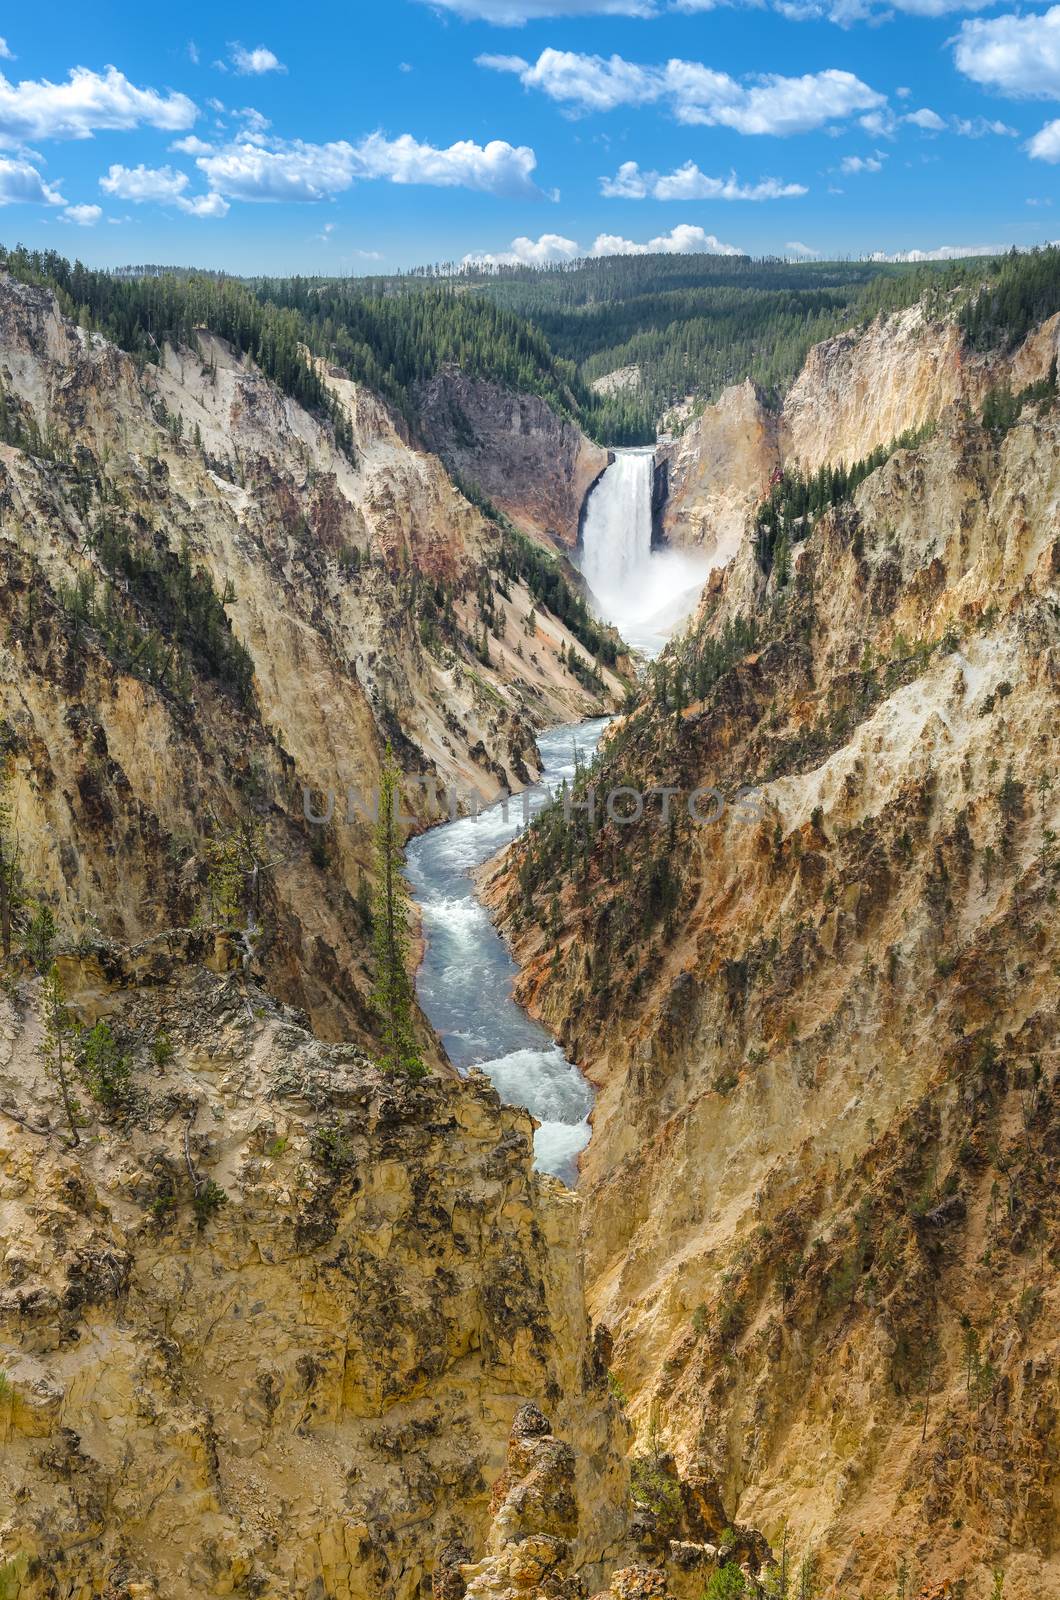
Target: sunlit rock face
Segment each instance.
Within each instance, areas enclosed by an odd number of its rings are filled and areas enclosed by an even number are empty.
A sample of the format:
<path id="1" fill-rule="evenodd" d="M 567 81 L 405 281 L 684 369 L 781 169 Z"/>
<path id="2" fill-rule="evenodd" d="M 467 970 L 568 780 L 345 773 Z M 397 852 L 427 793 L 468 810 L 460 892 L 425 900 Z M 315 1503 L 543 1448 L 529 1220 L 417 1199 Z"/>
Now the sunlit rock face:
<path id="1" fill-rule="evenodd" d="M 511 1421 L 528 1396 L 539 1395 L 563 1428 L 562 1493 L 550 1522 L 578 1570 L 592 1568 L 624 1534 L 628 1520 L 623 1429 L 586 1321 L 577 1244 L 580 1203 L 556 1182 L 532 1174 L 530 1116 L 502 1105 L 482 1076 L 407 1083 L 382 1074 L 359 1048 L 322 1045 L 260 990 L 202 970 L 206 935 L 159 938 L 128 953 L 109 945 L 60 963 L 75 1018 L 108 1022 L 132 1057 L 131 1097 L 122 1111 L 105 1113 L 86 1098 L 78 1146 L 69 1145 L 61 1098 L 39 1061 L 38 979 L 20 975 L 0 1007 L 0 1249 L 0 1444 L 1 1545 L 6 1592 L 24 1600 L 106 1593 L 118 1573 L 126 1595 L 328 1594 L 340 1600 L 422 1600 L 454 1539 L 481 1549 Z M 170 1051 L 163 1061 L 155 1045 L 163 1026 Z M 553 1507 L 547 1483 L 533 1506 Z"/>
<path id="2" fill-rule="evenodd" d="M 609 463 L 609 452 L 590 441 L 574 423 L 561 419 L 540 396 L 516 393 L 497 384 L 450 368 L 415 389 L 418 425 L 424 440 L 466 484 L 473 484 L 521 528 L 572 550 L 577 542 L 580 516 L 587 492 Z"/>
<path id="3" fill-rule="evenodd" d="M 935 436 L 896 454 L 795 544 L 788 583 L 763 570 L 747 533 L 703 600 L 701 644 L 718 649 L 736 615 L 754 619 L 758 635 L 696 697 L 672 698 L 680 664 L 692 683 L 696 661 L 674 646 L 669 673 L 614 730 L 614 756 L 597 783 L 756 786 L 762 811 L 751 820 L 730 808 L 715 826 L 598 828 L 548 884 L 560 955 L 527 912 L 519 849 L 491 888 L 523 970 L 518 991 L 587 1068 L 598 1092 L 582 1177 L 589 1304 L 615 1333 L 615 1367 L 643 1436 L 654 1426 L 684 1473 L 715 1477 L 735 1515 L 773 1536 L 785 1518 L 797 1552 L 816 1551 L 825 1577 L 872 1598 L 893 1595 L 897 1559 L 921 1586 L 966 1583 L 987 1593 L 1000 1565 L 1007 1593 L 1033 1600 L 1054 1581 L 1049 1509 L 1057 1490 L 1050 1377 L 1058 1330 L 1053 1290 L 1057 1244 L 1057 838 L 1060 834 L 1060 416 L 1054 403 L 1032 404 L 1003 438 L 983 429 L 969 397 L 989 379 L 1023 384 L 1048 373 L 1056 322 L 1039 330 L 1009 362 L 971 364 L 939 333 L 940 388 L 925 402 L 930 363 L 909 362 L 910 396 L 901 396 L 903 327 L 864 335 L 870 365 L 891 342 L 895 363 L 877 422 L 868 419 L 869 386 L 844 420 L 840 382 L 818 401 L 818 426 L 848 460 L 935 415 Z M 857 371 L 857 341 L 831 341 L 812 356 L 806 372 Z M 954 405 L 948 351 L 966 386 Z M 806 408 L 814 399 L 806 374 L 796 387 Z"/>

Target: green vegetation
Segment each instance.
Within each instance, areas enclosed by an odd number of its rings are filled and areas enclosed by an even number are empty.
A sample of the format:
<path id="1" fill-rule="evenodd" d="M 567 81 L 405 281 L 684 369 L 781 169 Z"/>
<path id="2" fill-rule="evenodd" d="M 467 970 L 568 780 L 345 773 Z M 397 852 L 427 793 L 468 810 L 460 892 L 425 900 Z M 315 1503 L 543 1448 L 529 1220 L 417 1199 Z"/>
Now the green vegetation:
<path id="1" fill-rule="evenodd" d="M 547 269 L 517 268 L 486 272 L 474 268 L 461 274 L 470 290 L 531 318 L 544 333 L 556 355 L 576 364 L 586 381 L 636 363 L 641 369 L 641 388 L 632 396 L 611 397 L 632 413 L 638 405 L 653 423 L 675 402 L 689 395 L 713 400 L 724 386 L 749 377 L 767 392 L 783 390 L 796 375 L 811 345 L 848 327 L 868 322 L 874 315 L 926 300 L 935 311 L 983 278 L 983 262 L 892 264 L 869 262 L 789 263 L 781 260 L 699 256 L 625 256 L 582 261 Z M 612 436 L 611 443 L 638 442 Z"/>
<path id="2" fill-rule="evenodd" d="M 378 880 L 374 926 L 376 977 L 373 998 L 381 1026 L 382 1064 L 384 1069 L 417 1080 L 427 1073 L 416 1045 L 412 1020 L 414 1003 L 409 969 L 408 910 L 409 889 L 402 873 L 397 819 L 400 806 L 400 774 L 388 744 L 381 775 L 375 845 Z"/>
<path id="3" fill-rule="evenodd" d="M 79 1127 L 82 1121 L 81 1109 L 73 1090 L 72 1081 L 76 1028 L 66 1004 L 64 987 L 58 967 L 54 964 L 42 984 L 40 1000 L 41 1041 L 38 1051 L 45 1073 L 58 1086 L 67 1122 L 70 1146 L 80 1145 Z"/>
<path id="4" fill-rule="evenodd" d="M 987 393 L 983 404 L 982 423 L 985 428 L 1001 439 L 1015 425 L 1027 405 L 1036 404 L 1040 411 L 1057 398 L 1057 360 L 1054 355 L 1047 378 L 1030 384 L 1014 394 L 1008 384 L 992 387 Z"/>
<path id="5" fill-rule="evenodd" d="M 881 466 L 898 450 L 916 448 L 930 437 L 935 428 L 929 424 L 917 430 L 909 430 L 848 467 L 841 462 L 833 466 L 824 465 L 814 474 L 805 477 L 797 468 L 785 469 L 774 484 L 768 497 L 758 509 L 755 522 L 756 555 L 761 570 L 766 573 L 775 572 L 778 586 L 784 586 L 790 574 L 790 553 L 792 545 L 807 537 L 818 517 L 832 506 L 850 500 L 861 483 Z"/>
<path id="6" fill-rule="evenodd" d="M 77 626 L 99 633 L 108 656 L 121 668 L 186 700 L 191 692 L 190 666 L 214 681 L 244 709 L 253 705 L 253 663 L 249 652 L 234 635 L 225 608 L 236 598 L 230 586 L 218 595 L 206 570 L 194 564 L 186 546 L 174 554 L 160 536 L 143 542 L 103 516 L 93 535 L 93 542 L 110 581 L 100 584 L 93 573 L 84 573 L 61 593 L 61 602 Z"/>
<path id="7" fill-rule="evenodd" d="M 1052 247 L 1019 255 L 941 263 L 815 262 L 704 256 L 608 257 L 539 269 L 444 266 L 386 278 L 237 280 L 216 274 L 145 269 L 120 275 L 93 271 L 50 252 L 17 249 L 0 252 L 0 263 L 22 281 L 54 289 L 65 312 L 89 330 L 99 330 L 144 362 L 158 362 L 165 341 L 192 345 L 203 327 L 223 337 L 294 398 L 329 422 L 341 447 L 352 448 L 346 417 L 303 352 L 337 362 L 353 378 L 381 393 L 414 424 L 418 387 L 449 366 L 543 397 L 559 415 L 574 419 L 593 437 L 612 446 L 652 442 L 657 422 L 674 403 L 690 395 L 709 401 L 727 384 L 750 378 L 769 394 L 779 395 L 797 373 L 812 343 L 923 299 L 930 313 L 956 310 L 974 348 L 1011 347 L 1037 322 L 1060 308 L 1060 252 Z M 26 435 L 26 448 L 55 449 L 55 442 L 27 436 L 36 426 L 0 403 L 0 434 Z M 600 396 L 592 380 L 631 364 L 641 369 L 637 388 Z M 182 419 L 167 419 L 179 438 Z"/>
<path id="8" fill-rule="evenodd" d="M 109 1023 L 101 1019 L 90 1029 L 81 1030 L 77 1042 L 77 1066 L 78 1074 L 94 1100 L 107 1110 L 114 1111 L 121 1107 L 128 1094 L 131 1076 L 131 1060 L 120 1048 Z"/>
<path id="9" fill-rule="evenodd" d="M 1060 248 L 1051 246 L 1019 254 L 1014 249 L 1004 256 L 979 265 L 978 278 L 986 283 L 961 309 L 959 320 L 973 348 L 982 351 L 993 349 L 1013 350 L 1038 323 L 1060 311 Z"/>
<path id="10" fill-rule="evenodd" d="M 251 358 L 286 394 L 330 422 L 340 447 L 350 448 L 349 423 L 314 369 L 305 361 L 301 346 L 306 343 L 306 327 L 297 313 L 270 302 L 239 281 L 222 276 L 197 273 L 131 276 L 91 270 L 76 261 L 73 265 L 54 251 L 28 251 L 20 246 L 11 251 L 0 247 L 0 266 L 21 282 L 53 290 L 64 313 L 89 330 L 100 332 L 145 363 L 159 363 L 165 342 L 194 346 L 197 330 L 205 329 L 227 340 L 238 352 Z"/>

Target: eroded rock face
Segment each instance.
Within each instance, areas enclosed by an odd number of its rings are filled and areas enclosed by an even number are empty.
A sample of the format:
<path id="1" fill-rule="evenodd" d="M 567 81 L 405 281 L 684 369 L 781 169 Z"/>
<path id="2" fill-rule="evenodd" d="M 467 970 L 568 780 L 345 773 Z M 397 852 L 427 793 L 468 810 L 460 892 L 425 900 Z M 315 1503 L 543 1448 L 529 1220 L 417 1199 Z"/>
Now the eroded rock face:
<path id="1" fill-rule="evenodd" d="M 587 493 L 609 463 L 609 452 L 592 443 L 574 423 L 561 420 L 541 397 L 514 392 L 450 368 L 416 389 L 418 421 L 425 441 L 463 482 L 476 486 L 522 528 L 573 550 L 577 543 L 581 512 Z"/>
<path id="2" fill-rule="evenodd" d="M 259 828 L 271 933 L 257 954 L 273 991 L 306 1012 L 329 1038 L 364 1035 L 366 918 L 362 914 L 371 862 L 369 815 L 386 742 L 411 780 L 404 808 L 419 819 L 441 816 L 454 790 L 462 806 L 522 787 L 537 769 L 533 730 L 602 705 L 567 668 L 567 653 L 585 654 L 518 582 L 495 592 L 498 626 L 483 652 L 478 586 L 498 556 L 498 533 L 457 491 L 437 458 L 413 447 L 377 397 L 339 377 L 327 377 L 351 421 L 353 459 L 337 449 L 327 429 L 204 331 L 195 351 L 166 352 L 162 365 L 142 369 L 110 344 L 64 320 L 50 295 L 0 276 L 0 376 L 9 412 L 55 444 L 39 451 L 0 444 L 0 590 L 7 629 L 0 657 L 0 720 L 25 874 L 67 927 L 95 917 L 106 935 L 131 943 L 191 919 L 203 908 L 207 840 L 249 823 Z M 238 697 L 210 669 L 209 650 L 175 649 L 174 624 L 143 608 L 133 624 L 121 597 L 139 592 L 121 563 L 124 540 L 164 561 L 181 553 L 207 576 L 252 667 L 252 693 Z M 102 620 L 105 602 L 117 604 L 121 631 Z M 432 809 L 422 780 L 433 780 L 442 798 Z M 536 608 L 537 630 L 528 636 L 525 617 Z"/>
<path id="3" fill-rule="evenodd" d="M 965 404 L 977 410 L 989 385 L 1006 380 L 1016 391 L 1045 376 L 1058 349 L 1060 318 L 1053 317 L 1032 333 L 1011 357 L 987 357 L 968 352 L 956 322 L 932 319 L 919 304 L 814 345 L 778 410 L 766 405 L 750 381 L 730 387 L 658 453 L 669 475 L 669 492 L 662 516 L 663 533 L 673 544 L 703 548 L 722 565 L 736 553 L 751 514 L 768 492 L 772 474 L 784 466 L 813 474 L 821 465 L 862 461 L 875 449 L 937 421 L 952 407 Z"/>
<path id="4" fill-rule="evenodd" d="M 23 1600 L 52 1596 L 327 1595 L 339 1600 L 413 1600 L 464 1595 L 459 1569 L 484 1539 L 507 1430 L 516 1414 L 508 1471 L 520 1475 L 502 1509 L 514 1538 L 538 1527 L 578 1568 L 599 1562 L 626 1527 L 622 1429 L 603 1374 L 583 1359 L 589 1341 L 576 1247 L 579 1201 L 554 1181 L 532 1175 L 530 1117 L 502 1106 L 484 1078 L 407 1083 L 382 1075 L 358 1048 L 321 1045 L 255 988 L 195 968 L 196 948 L 169 940 L 126 954 L 111 947 L 61 963 L 73 1009 L 85 1023 L 105 1017 L 134 1062 L 129 1098 L 119 1111 L 104 1113 L 86 1096 L 79 1146 L 69 1148 L 57 1088 L 41 1073 L 36 980 L 21 976 L 0 1010 L 0 1202 L 0 1545 L 8 1594 Z M 542 1436 L 540 1413 L 518 1409 L 525 1396 L 541 1395 L 576 1447 Z M 173 1056 L 160 1060 L 154 1043 L 164 1025 Z"/>
<path id="5" fill-rule="evenodd" d="M 661 518 L 662 533 L 669 543 L 702 550 L 720 567 L 733 557 L 749 519 L 768 491 L 771 474 L 781 462 L 778 417 L 767 409 L 756 387 L 749 381 L 726 389 L 716 403 L 706 407 L 678 438 L 660 450 L 659 459 L 665 463 L 667 490 Z"/>
<path id="6" fill-rule="evenodd" d="M 1053 1289 L 1060 1238 L 1057 937 L 1060 729 L 1060 412 L 1031 408 L 1001 442 L 953 410 L 921 449 L 898 452 L 796 550 L 792 583 L 778 599 L 745 542 L 707 600 L 708 635 L 716 641 L 736 612 L 759 618 L 759 641 L 680 713 L 650 700 L 620 730 L 621 783 L 758 788 L 758 817 L 731 809 L 712 827 L 598 829 L 581 866 L 548 888 L 563 928 L 555 958 L 515 896 L 508 902 L 524 998 L 540 1010 L 598 1084 L 593 1138 L 583 1164 L 590 1305 L 615 1333 L 614 1366 L 643 1430 L 650 1416 L 684 1476 L 715 1480 L 734 1515 L 772 1534 L 787 1517 L 797 1553 L 816 1551 L 824 1578 L 875 1600 L 893 1593 L 895 1560 L 907 1559 L 912 1583 L 989 1588 L 994 1567 L 1005 1570 L 1005 1593 L 1032 1600 L 1054 1583 L 1055 1405 L 1050 1379 L 1059 1327 Z"/>

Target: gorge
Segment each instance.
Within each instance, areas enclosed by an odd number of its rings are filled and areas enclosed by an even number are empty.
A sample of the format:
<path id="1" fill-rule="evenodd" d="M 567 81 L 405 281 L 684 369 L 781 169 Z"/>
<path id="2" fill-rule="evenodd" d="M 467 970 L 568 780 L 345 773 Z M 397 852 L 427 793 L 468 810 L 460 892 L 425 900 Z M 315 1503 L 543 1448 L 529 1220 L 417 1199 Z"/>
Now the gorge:
<path id="1" fill-rule="evenodd" d="M 6 1600 L 181 1600 L 187 1593 L 329 1600 L 1040 1600 L 1060 1589 L 1058 980 L 1060 597 L 1060 257 L 966 268 L 813 344 L 781 393 L 739 380 L 700 396 L 673 437 L 654 446 L 597 444 L 580 381 L 522 324 L 501 376 L 470 341 L 479 289 L 399 283 L 353 304 L 354 364 L 377 339 L 379 388 L 352 374 L 289 289 L 187 277 L 121 280 L 11 253 L 0 283 L 0 1352 L 0 1595 Z M 380 1005 L 387 861 L 370 817 L 325 806 L 327 791 L 371 790 L 389 762 L 404 773 L 405 863 L 424 955 L 409 1006 L 417 1070 L 387 1068 Z M 585 791 L 706 785 L 758 794 L 760 812 L 696 828 L 680 805 L 627 821 L 587 809 Z M 402 295 L 424 345 L 457 316 L 467 365 L 398 363 L 389 340 Z M 494 311 L 480 348 L 500 367 Z"/>

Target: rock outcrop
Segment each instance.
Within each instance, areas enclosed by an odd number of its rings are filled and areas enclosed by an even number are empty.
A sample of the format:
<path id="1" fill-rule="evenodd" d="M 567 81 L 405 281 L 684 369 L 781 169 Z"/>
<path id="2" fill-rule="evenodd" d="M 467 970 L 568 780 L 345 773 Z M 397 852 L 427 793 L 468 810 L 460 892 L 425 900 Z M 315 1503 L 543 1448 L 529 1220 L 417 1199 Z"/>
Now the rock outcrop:
<path id="1" fill-rule="evenodd" d="M 357 1047 L 322 1045 L 256 987 L 202 970 L 203 936 L 169 935 L 126 953 L 106 945 L 60 961 L 73 1020 L 107 1025 L 132 1069 L 119 1098 L 103 1106 L 80 1089 L 79 1143 L 73 1146 L 58 1089 L 40 1062 L 39 979 L 10 973 L 0 1018 L 0 1580 L 11 1600 L 59 1596 L 328 1595 L 337 1600 L 418 1600 L 429 1591 L 448 1596 L 454 1548 L 480 1548 L 509 1425 L 528 1395 L 548 1403 L 573 1446 L 545 1446 L 523 1426 L 519 1517 L 544 1520 L 579 1568 L 595 1570 L 627 1531 L 623 1429 L 602 1368 L 592 1362 L 577 1251 L 578 1200 L 554 1180 L 532 1174 L 530 1116 L 502 1105 L 484 1078 L 404 1082 L 384 1076 Z"/>
<path id="2" fill-rule="evenodd" d="M 660 521 L 662 536 L 669 543 L 702 551 L 719 567 L 734 556 L 751 515 L 768 492 L 771 475 L 780 463 L 779 418 L 767 408 L 757 388 L 749 381 L 726 389 L 715 404 L 707 406 L 677 439 L 660 449 L 659 460 L 664 464 L 667 490 Z"/>
<path id="3" fill-rule="evenodd" d="M 955 320 L 933 318 L 920 304 L 895 314 L 878 316 L 867 328 L 853 329 L 814 346 L 779 407 L 768 404 L 749 381 L 728 388 L 658 452 L 668 471 L 669 490 L 662 516 L 662 530 L 670 543 L 704 549 L 721 565 L 733 557 L 752 512 L 768 493 L 772 475 L 783 466 L 814 474 L 823 464 L 854 463 L 901 437 L 934 423 L 956 405 L 980 409 L 985 391 L 993 382 L 1008 381 L 1016 391 L 1046 375 L 1059 347 L 1060 318 L 1050 318 L 1010 357 L 987 357 L 968 352 Z"/>
<path id="4" fill-rule="evenodd" d="M 589 440 L 574 422 L 561 419 L 539 395 L 517 393 L 491 382 L 449 368 L 416 389 L 417 422 L 425 442 L 463 482 L 478 489 L 526 532 L 572 550 L 577 544 L 582 507 L 589 490 L 608 465 L 609 453 Z"/>

